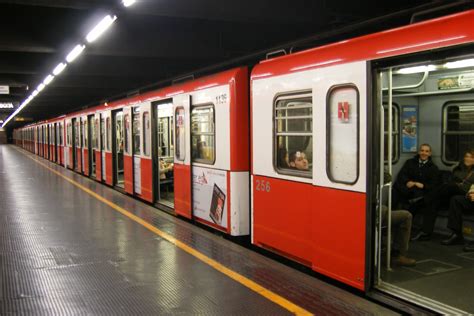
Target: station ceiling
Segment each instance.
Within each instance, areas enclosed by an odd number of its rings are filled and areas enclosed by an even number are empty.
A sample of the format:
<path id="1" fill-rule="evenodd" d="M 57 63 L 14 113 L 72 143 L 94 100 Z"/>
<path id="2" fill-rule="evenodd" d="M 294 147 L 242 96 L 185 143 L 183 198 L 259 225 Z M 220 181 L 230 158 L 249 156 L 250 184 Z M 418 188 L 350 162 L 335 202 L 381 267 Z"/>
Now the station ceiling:
<path id="1" fill-rule="evenodd" d="M 9 94 L 0 94 L 0 103 L 12 103 L 17 107 L 65 57 L 76 44 L 83 42 L 86 35 L 106 14 L 115 14 L 117 19 L 110 29 L 97 41 L 88 45 L 81 56 L 72 63 L 18 115 L 35 121 L 53 117 L 135 93 L 143 87 L 167 85 L 174 79 L 193 73 L 201 73 L 231 66 L 230 60 L 234 60 L 234 64 L 255 62 L 265 58 L 265 53 L 281 46 L 288 48 L 291 41 L 312 36 L 312 45 L 350 37 L 408 23 L 415 7 L 419 10 L 452 3 L 453 1 L 400 0 L 396 1 L 286 0 L 138 0 L 132 7 L 124 8 L 119 0 L 0 0 L 0 84 L 9 86 Z M 0 120 L 6 118 L 13 110 L 0 108 Z M 16 127 L 26 123 L 12 121 L 7 127 Z M 335 35 L 335 31 L 342 28 L 346 31 Z M 381 18 L 390 13 L 392 18 Z M 374 19 L 375 23 L 363 23 Z"/>

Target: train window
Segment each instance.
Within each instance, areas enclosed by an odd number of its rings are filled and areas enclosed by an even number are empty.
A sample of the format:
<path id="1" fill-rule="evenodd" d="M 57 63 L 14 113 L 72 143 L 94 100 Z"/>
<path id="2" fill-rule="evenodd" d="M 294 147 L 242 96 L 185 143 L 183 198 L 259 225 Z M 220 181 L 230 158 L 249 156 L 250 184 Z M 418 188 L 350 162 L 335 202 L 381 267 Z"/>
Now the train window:
<path id="1" fill-rule="evenodd" d="M 101 149 L 98 147 L 100 146 L 99 142 L 100 138 L 99 139 L 100 135 L 99 119 L 95 119 L 95 142 L 96 148 L 97 150 Z"/>
<path id="2" fill-rule="evenodd" d="M 71 146 L 72 129 L 71 123 L 67 123 L 67 136 L 66 140 L 67 142 L 67 146 Z"/>
<path id="3" fill-rule="evenodd" d="M 136 155 L 140 155 L 140 135 L 141 137 L 140 130 L 140 110 L 138 107 L 134 107 L 136 108 L 133 108 L 133 117 L 132 128 L 133 148 L 133 154 Z"/>
<path id="4" fill-rule="evenodd" d="M 207 164 L 213 164 L 215 161 L 215 143 L 214 108 L 211 104 L 206 106 L 201 106 L 193 108 L 191 115 L 191 143 L 192 159 L 193 161 Z"/>
<path id="5" fill-rule="evenodd" d="M 311 91 L 307 91 L 299 94 L 283 95 L 278 96 L 275 100 L 274 107 L 274 165 L 277 172 L 279 173 L 311 178 L 312 176 L 313 157 L 312 150 L 313 146 L 312 137 L 312 123 L 313 107 L 311 95 Z"/>
<path id="6" fill-rule="evenodd" d="M 83 125 L 83 133 L 84 147 L 87 148 L 88 148 L 88 125 L 87 118 L 85 118 Z"/>
<path id="7" fill-rule="evenodd" d="M 400 117 L 398 104 L 393 104 L 392 107 L 392 165 L 398 161 L 400 154 L 400 140 L 399 125 L 400 127 L 399 119 Z M 385 136 L 384 142 L 385 146 L 384 147 L 384 161 L 387 162 L 388 158 L 388 146 L 387 148 L 388 140 L 388 112 L 386 108 L 387 104 L 384 104 L 385 111 L 384 112 L 384 138 Z"/>
<path id="8" fill-rule="evenodd" d="M 106 139 L 105 141 L 106 136 L 105 121 L 105 119 L 101 117 L 100 124 L 100 150 L 103 151 L 105 150 L 105 146 Z"/>
<path id="9" fill-rule="evenodd" d="M 473 146 L 474 142 L 474 102 L 450 102 L 443 107 L 443 126 L 442 130 L 443 136 L 443 153 L 442 158 L 444 163 L 449 164 L 453 164 L 459 162 L 462 158 L 465 151 Z"/>
<path id="10" fill-rule="evenodd" d="M 124 152 L 128 154 L 129 152 L 130 154 L 129 143 L 129 134 L 130 122 L 130 118 L 129 114 L 126 114 L 124 117 Z"/>
<path id="11" fill-rule="evenodd" d="M 185 111 L 183 107 L 180 107 L 176 108 L 175 116 L 176 136 L 176 159 L 183 161 L 184 161 L 185 157 Z"/>
<path id="12" fill-rule="evenodd" d="M 63 145 L 64 145 L 63 142 L 63 126 L 61 123 L 59 126 L 59 134 L 60 144 Z"/>
<path id="13" fill-rule="evenodd" d="M 74 127 L 75 145 L 74 143 L 75 147 L 80 147 L 80 140 L 79 127 L 79 123 L 80 122 L 76 121 Z"/>
<path id="14" fill-rule="evenodd" d="M 106 149 L 107 151 L 111 151 L 110 145 L 111 145 L 110 137 L 111 125 L 111 119 L 112 118 L 108 117 L 106 119 L 106 129 L 105 133 Z"/>
<path id="15" fill-rule="evenodd" d="M 327 97 L 327 170 L 328 177 L 333 182 L 349 184 L 356 184 L 359 174 L 359 93 L 355 85 L 349 84 L 334 86 L 330 88 Z"/>
<path id="16" fill-rule="evenodd" d="M 150 154 L 150 134 L 150 115 L 148 111 L 147 111 L 143 113 L 143 122 L 144 126 L 143 131 L 143 152 L 145 156 L 149 156 Z"/>

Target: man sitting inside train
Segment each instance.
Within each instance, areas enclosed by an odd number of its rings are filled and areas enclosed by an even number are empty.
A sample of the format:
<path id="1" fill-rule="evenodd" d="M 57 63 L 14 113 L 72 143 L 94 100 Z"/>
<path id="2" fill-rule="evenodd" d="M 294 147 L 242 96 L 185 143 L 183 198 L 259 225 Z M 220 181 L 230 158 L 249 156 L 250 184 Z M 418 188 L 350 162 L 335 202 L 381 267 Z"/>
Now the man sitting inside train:
<path id="1" fill-rule="evenodd" d="M 293 168 L 299 170 L 305 170 L 303 171 L 309 170 L 309 163 L 306 157 L 306 154 L 302 151 L 294 151 L 296 152 L 292 152 L 289 156 L 289 164 L 290 168 Z"/>
<path id="2" fill-rule="evenodd" d="M 463 218 L 463 214 L 474 214 L 474 187 L 473 189 L 465 195 L 458 195 L 451 198 L 450 203 L 448 219 L 448 227 L 452 232 L 451 236 L 441 242 L 444 245 L 449 245 L 462 244 L 464 241 L 462 230 Z M 467 252 L 474 252 L 474 242 L 467 242 L 464 247 L 463 250 Z"/>
<path id="3" fill-rule="evenodd" d="M 430 220 L 425 220 L 432 215 L 428 213 L 432 211 L 431 202 L 432 195 L 429 194 L 439 185 L 439 169 L 433 162 L 431 158 L 432 152 L 430 144 L 422 144 L 419 149 L 418 154 L 414 157 L 406 161 L 399 173 L 396 181 L 393 187 L 393 207 L 406 209 L 413 213 L 421 210 L 424 215 L 422 227 L 419 233 L 414 236 L 413 240 L 429 240 L 433 230 L 433 226 Z"/>
<path id="4" fill-rule="evenodd" d="M 417 260 L 407 257 L 412 226 L 412 214 L 406 210 L 394 210 L 392 209 L 390 214 L 391 218 L 391 223 L 394 239 L 393 237 L 394 245 L 392 255 L 392 259 L 395 264 L 401 266 L 415 266 Z M 382 221 L 383 225 L 387 225 L 388 217 L 388 207 L 382 204 Z M 384 182 L 387 183 L 391 181 L 391 176 L 388 172 L 384 172 Z"/>

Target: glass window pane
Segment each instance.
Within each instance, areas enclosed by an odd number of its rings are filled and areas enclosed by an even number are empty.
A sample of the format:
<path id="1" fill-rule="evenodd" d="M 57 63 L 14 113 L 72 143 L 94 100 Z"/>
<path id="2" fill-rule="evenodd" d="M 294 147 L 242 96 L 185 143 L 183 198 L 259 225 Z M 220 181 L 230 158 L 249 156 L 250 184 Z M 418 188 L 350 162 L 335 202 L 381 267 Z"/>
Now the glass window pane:
<path id="1" fill-rule="evenodd" d="M 185 158 L 185 112 L 184 108 L 181 107 L 176 109 L 175 117 L 176 125 L 176 158 L 179 160 L 183 161 Z"/>
<path id="2" fill-rule="evenodd" d="M 141 146 L 140 141 L 141 141 L 140 126 L 140 112 L 139 108 L 133 108 L 133 122 L 132 127 L 133 147 L 133 154 L 136 155 L 140 155 L 140 150 Z"/>
<path id="3" fill-rule="evenodd" d="M 280 173 L 312 178 L 313 158 L 312 125 L 313 123 L 312 100 L 309 92 L 305 92 L 304 95 L 289 96 L 282 96 L 275 101 L 274 139 L 275 143 L 274 150 L 275 169 Z"/>
<path id="4" fill-rule="evenodd" d="M 151 124 L 150 123 L 150 117 L 149 112 L 144 112 L 143 117 L 144 126 L 143 133 L 143 137 L 144 155 L 149 156 L 150 154 L 150 147 L 149 140 Z"/>
<path id="5" fill-rule="evenodd" d="M 215 160 L 215 151 L 214 108 L 211 106 L 202 106 L 204 107 L 193 108 L 191 115 L 191 153 L 193 161 L 209 164 L 213 164 Z"/>
<path id="6" fill-rule="evenodd" d="M 328 175 L 331 181 L 349 184 L 354 184 L 357 180 L 359 171 L 358 158 L 359 146 L 358 142 L 359 136 L 359 119 L 358 115 L 359 111 L 359 106 L 358 93 L 355 87 L 347 85 L 334 88 L 329 91 L 328 105 L 328 116 L 327 120 L 329 137 L 327 146 L 328 160 Z"/>
<path id="7" fill-rule="evenodd" d="M 444 108 L 444 118 L 445 116 L 443 131 L 444 136 L 443 157 L 444 162 L 451 164 L 458 162 L 462 159 L 464 152 L 468 149 L 473 147 L 474 141 L 474 104 L 470 103 L 466 103 L 464 104 L 455 104 L 449 105 Z"/>
<path id="8" fill-rule="evenodd" d="M 129 138 L 130 122 L 130 118 L 129 114 L 126 114 L 124 117 L 125 124 L 124 133 L 124 149 L 126 153 L 130 153 L 129 142 Z"/>

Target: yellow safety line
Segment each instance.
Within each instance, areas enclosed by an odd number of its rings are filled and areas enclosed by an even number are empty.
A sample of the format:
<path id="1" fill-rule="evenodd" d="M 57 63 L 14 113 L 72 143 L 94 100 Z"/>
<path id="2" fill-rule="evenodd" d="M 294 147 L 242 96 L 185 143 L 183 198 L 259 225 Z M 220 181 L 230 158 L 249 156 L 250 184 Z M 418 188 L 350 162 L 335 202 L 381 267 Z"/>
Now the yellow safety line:
<path id="1" fill-rule="evenodd" d="M 106 199 L 87 188 L 75 181 L 67 177 L 36 159 L 26 154 L 25 152 L 18 150 L 26 156 L 67 181 L 89 194 L 98 200 L 102 202 L 141 225 L 163 238 L 222 273 L 264 297 L 296 315 L 313 315 L 312 313 L 300 307 L 279 295 L 267 289 L 246 277 L 228 268 L 193 248 L 180 241 L 168 234 L 160 230 L 151 224 L 123 208 Z"/>

